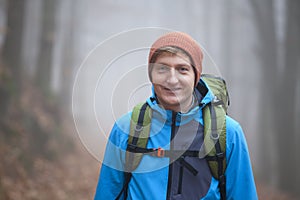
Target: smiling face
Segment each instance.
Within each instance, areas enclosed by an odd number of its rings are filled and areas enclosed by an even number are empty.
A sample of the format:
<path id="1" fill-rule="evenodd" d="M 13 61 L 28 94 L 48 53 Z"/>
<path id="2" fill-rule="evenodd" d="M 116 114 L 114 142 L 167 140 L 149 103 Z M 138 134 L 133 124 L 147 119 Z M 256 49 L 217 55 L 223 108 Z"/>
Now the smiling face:
<path id="1" fill-rule="evenodd" d="M 179 112 L 186 112 L 190 109 L 192 102 L 193 98 L 193 94 L 195 79 L 195 75 L 193 67 L 192 67 L 190 58 L 186 55 L 182 53 L 177 53 L 175 54 L 167 52 L 164 52 L 158 56 L 153 64 L 151 74 L 151 79 L 154 86 L 154 90 L 157 96 L 160 105 L 162 105 L 165 109 L 174 111 Z"/>

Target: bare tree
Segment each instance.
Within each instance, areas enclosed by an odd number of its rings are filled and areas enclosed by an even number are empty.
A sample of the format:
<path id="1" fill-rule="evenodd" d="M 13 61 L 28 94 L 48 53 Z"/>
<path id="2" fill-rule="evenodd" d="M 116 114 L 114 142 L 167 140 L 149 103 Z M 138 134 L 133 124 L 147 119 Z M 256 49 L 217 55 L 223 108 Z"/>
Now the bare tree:
<path id="1" fill-rule="evenodd" d="M 273 109 L 273 98 L 275 93 L 276 87 L 274 87 L 277 83 L 277 64 L 276 60 L 277 46 L 275 31 L 275 26 L 273 4 L 273 0 L 267 0 L 263 1 L 257 0 L 250 0 L 253 10 L 254 21 L 256 25 L 260 44 L 258 47 L 258 57 L 261 62 L 261 74 L 260 103 L 259 102 L 260 110 L 259 117 L 260 131 L 260 157 L 259 159 L 261 164 L 259 167 L 261 172 L 259 177 L 270 182 L 277 182 L 278 177 L 276 175 L 276 143 L 274 133 L 276 110 Z M 270 166 L 274 166 L 271 169 Z"/>
<path id="2" fill-rule="evenodd" d="M 3 56 L 6 62 L 10 67 L 14 68 L 14 72 L 17 72 L 20 67 L 21 55 L 22 36 L 23 30 L 23 20 L 25 1 L 14 0 L 11 0 L 7 1 L 7 32 L 4 44 L 3 51 Z"/>
<path id="3" fill-rule="evenodd" d="M 23 20 L 25 1 L 15 0 L 10 0 L 6 2 L 7 8 L 7 18 L 6 27 L 7 31 L 6 36 L 4 43 L 2 55 L 5 63 L 5 66 L 9 67 L 9 78 L 6 83 L 0 87 L 0 107 L 1 113 L 5 116 L 6 111 L 11 98 L 14 98 L 14 100 L 17 100 L 19 94 L 21 82 L 21 54 L 22 54 L 21 50 L 22 42 L 23 24 Z"/>
<path id="4" fill-rule="evenodd" d="M 57 6 L 56 0 L 44 0 L 43 3 L 43 14 L 41 35 L 40 42 L 40 52 L 38 60 L 38 64 L 36 72 L 36 80 L 37 84 L 41 87 L 43 91 L 50 91 L 51 70 L 52 64 L 53 46 L 54 40 L 55 20 L 55 16 L 56 4 Z"/>
<path id="5" fill-rule="evenodd" d="M 67 20 L 66 21 L 66 29 L 64 37 L 65 38 L 65 42 L 63 47 L 64 57 L 63 55 L 62 68 L 61 74 L 60 97 L 60 101 L 62 104 L 66 112 L 70 111 L 70 103 L 72 87 L 73 75 L 74 66 L 73 68 L 74 61 L 73 63 L 74 57 L 74 42 L 75 42 L 74 38 L 75 24 L 76 20 L 76 16 L 74 12 L 76 4 L 77 3 L 71 0 L 72 1 L 67 1 L 68 3 L 66 7 L 68 9 L 66 15 Z"/>
<path id="6" fill-rule="evenodd" d="M 300 131 L 295 129 L 296 123 L 299 123 L 299 119 L 295 119 L 296 105 L 296 84 L 299 77 L 300 59 L 300 37 L 299 39 L 300 31 L 300 2 L 296 0 L 288 0 L 286 3 L 286 17 L 287 21 L 286 25 L 285 42 L 285 54 L 284 56 L 285 64 L 283 73 L 278 81 L 279 85 L 276 89 L 276 104 L 274 108 L 279 112 L 276 116 L 276 127 L 278 138 L 278 142 L 277 147 L 279 151 L 280 162 L 278 162 L 280 175 L 279 183 L 281 188 L 292 192 L 299 195 L 300 193 L 298 187 L 300 184 L 300 176 L 297 172 L 300 166 L 299 150 L 299 142 L 297 135 Z"/>
<path id="7" fill-rule="evenodd" d="M 286 17 L 284 53 L 283 56 L 278 55 L 278 49 L 282 48 L 280 43 L 276 40 L 276 33 L 274 16 L 275 16 L 273 4 L 273 0 L 264 1 L 252 0 L 253 9 L 255 13 L 256 21 L 261 44 L 259 54 L 262 61 L 261 99 L 260 104 L 262 109 L 260 114 L 261 130 L 262 151 L 261 152 L 262 173 L 265 179 L 276 183 L 280 188 L 298 195 L 299 191 L 297 187 L 300 183 L 300 175 L 296 173 L 300 166 L 300 160 L 297 153 L 299 149 L 298 145 L 297 136 L 296 123 L 299 123 L 299 119 L 294 119 L 296 115 L 296 85 L 300 66 L 299 62 L 300 48 L 300 26 L 299 21 L 300 15 L 299 11 L 300 7 L 300 1 L 292 0 L 285 1 L 286 5 Z M 278 62 L 280 57 L 284 58 L 284 62 Z M 280 66 L 280 63 L 284 63 L 284 66 Z"/>

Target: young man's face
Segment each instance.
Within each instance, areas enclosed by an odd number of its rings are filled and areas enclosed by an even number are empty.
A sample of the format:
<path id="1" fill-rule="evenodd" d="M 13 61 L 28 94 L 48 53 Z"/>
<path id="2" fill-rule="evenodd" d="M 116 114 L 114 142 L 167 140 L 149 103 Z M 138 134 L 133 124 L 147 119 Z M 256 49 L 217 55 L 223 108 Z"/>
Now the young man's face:
<path id="1" fill-rule="evenodd" d="M 190 61 L 189 57 L 181 53 L 173 54 L 165 52 L 167 53 L 163 53 L 157 57 L 152 69 L 151 75 L 154 88 L 156 94 L 159 102 L 164 108 L 168 110 L 172 110 L 178 112 L 187 112 L 190 107 L 192 103 L 195 77 L 194 71 Z"/>

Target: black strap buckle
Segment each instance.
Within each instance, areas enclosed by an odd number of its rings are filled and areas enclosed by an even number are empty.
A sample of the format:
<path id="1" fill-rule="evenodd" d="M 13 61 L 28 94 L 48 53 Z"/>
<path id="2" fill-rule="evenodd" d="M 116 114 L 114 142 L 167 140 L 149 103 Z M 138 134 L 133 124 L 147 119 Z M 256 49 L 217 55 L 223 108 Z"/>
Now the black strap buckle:
<path id="1" fill-rule="evenodd" d="M 149 149 L 137 146 L 132 144 L 128 144 L 127 147 L 127 151 L 131 152 L 132 153 L 150 153 L 155 151 L 155 149 Z"/>
<path id="2" fill-rule="evenodd" d="M 218 159 L 224 159 L 225 157 L 225 152 L 218 152 L 220 153 L 216 153 L 217 160 Z"/>
<path id="3" fill-rule="evenodd" d="M 219 185 L 221 200 L 225 200 L 226 198 L 226 179 L 225 175 L 221 175 L 219 178 Z"/>
<path id="4" fill-rule="evenodd" d="M 225 186 L 226 184 L 226 176 L 225 175 L 221 175 L 219 178 L 219 182 L 220 186 Z"/>

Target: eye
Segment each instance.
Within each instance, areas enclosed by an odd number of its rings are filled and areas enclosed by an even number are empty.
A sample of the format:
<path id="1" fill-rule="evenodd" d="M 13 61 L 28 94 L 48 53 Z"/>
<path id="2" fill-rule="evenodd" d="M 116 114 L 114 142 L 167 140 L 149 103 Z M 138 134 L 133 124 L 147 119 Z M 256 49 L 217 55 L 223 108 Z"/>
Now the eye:
<path id="1" fill-rule="evenodd" d="M 165 72 L 168 70 L 168 66 L 164 65 L 158 65 L 157 68 L 158 72 L 162 72 L 160 73 Z"/>
<path id="2" fill-rule="evenodd" d="M 185 66 L 181 66 L 179 69 L 180 72 L 185 73 L 183 72 L 188 72 L 190 69 L 189 68 Z"/>

